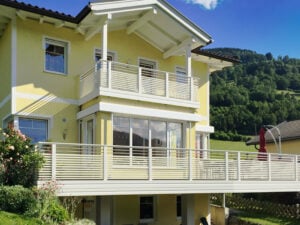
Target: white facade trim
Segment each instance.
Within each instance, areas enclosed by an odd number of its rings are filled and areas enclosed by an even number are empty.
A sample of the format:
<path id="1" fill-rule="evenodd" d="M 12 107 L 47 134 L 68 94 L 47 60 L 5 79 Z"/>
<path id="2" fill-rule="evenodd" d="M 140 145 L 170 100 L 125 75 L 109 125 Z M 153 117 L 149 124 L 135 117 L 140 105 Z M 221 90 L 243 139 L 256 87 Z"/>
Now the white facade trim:
<path id="1" fill-rule="evenodd" d="M 99 95 L 120 98 L 125 99 L 136 100 L 144 102 L 150 102 L 160 104 L 164 104 L 178 106 L 192 108 L 197 109 L 201 106 L 199 102 L 194 102 L 177 99 L 157 96 L 148 95 L 136 93 L 130 93 L 129 95 L 127 91 L 113 90 L 105 88 L 100 88 L 100 92 Z M 90 95 L 93 96 L 95 95 Z"/>
<path id="2" fill-rule="evenodd" d="M 214 127 L 212 126 L 206 126 L 200 125 L 196 125 L 196 132 L 212 133 L 214 133 Z"/>
<path id="3" fill-rule="evenodd" d="M 191 113 L 189 113 L 173 111 L 157 109 L 143 107 L 131 106 L 101 102 L 94 105 L 82 111 L 77 114 L 77 119 L 80 119 L 85 117 L 93 113 L 100 111 L 115 113 L 126 115 L 130 115 L 146 117 L 155 118 L 174 120 L 185 121 L 198 122 L 202 120 L 203 118 L 199 115 Z"/>
<path id="4" fill-rule="evenodd" d="M 12 26 L 11 35 L 11 97 L 12 101 L 11 106 L 11 111 L 13 115 L 16 111 L 16 98 L 15 93 L 16 95 L 17 77 L 17 30 L 16 17 L 13 17 L 11 21 Z"/>
<path id="5" fill-rule="evenodd" d="M 69 104 L 74 105 L 78 105 L 78 101 L 74 99 L 65 98 L 61 98 L 52 94 L 42 95 L 36 94 L 32 94 L 21 92 L 16 92 L 15 97 L 26 99 L 28 99 L 38 101 L 52 102 L 57 103 Z"/>
<path id="6" fill-rule="evenodd" d="M 99 106 L 99 104 L 96 104 L 88 108 L 77 113 L 77 119 L 82 119 L 90 115 L 99 111 L 100 111 Z"/>
<path id="7" fill-rule="evenodd" d="M 270 192 L 271 189 L 274 192 L 295 192 L 299 191 L 299 182 L 295 181 L 288 182 L 284 181 L 224 181 L 226 180 L 212 181 L 208 180 L 202 181 L 185 181 L 181 180 L 177 181 L 175 180 L 135 181 L 129 181 L 121 180 L 123 181 L 112 180 L 104 182 L 102 181 L 90 181 L 59 181 L 58 196 L 93 196 L 102 195 L 100 196 L 109 195 L 147 195 L 170 194 L 189 194 L 212 193 L 249 193 Z M 39 181 L 38 184 L 39 188 L 45 182 Z"/>
<path id="8" fill-rule="evenodd" d="M 10 99 L 11 101 L 12 97 L 10 93 L 9 96 L 8 94 L 5 98 L 4 97 L 2 101 L 0 101 L 0 108 L 2 108 L 5 104 L 9 102 Z"/>
<path id="9" fill-rule="evenodd" d="M 139 116 L 154 118 L 160 118 L 173 120 L 188 121 L 192 121 L 197 122 L 202 120 L 201 116 L 200 116 L 196 114 L 188 113 L 173 111 L 157 109 L 142 107 L 132 106 L 128 106 L 124 105 L 107 103 L 103 102 L 99 103 L 99 110 L 102 111 L 110 112 L 114 113 Z"/>

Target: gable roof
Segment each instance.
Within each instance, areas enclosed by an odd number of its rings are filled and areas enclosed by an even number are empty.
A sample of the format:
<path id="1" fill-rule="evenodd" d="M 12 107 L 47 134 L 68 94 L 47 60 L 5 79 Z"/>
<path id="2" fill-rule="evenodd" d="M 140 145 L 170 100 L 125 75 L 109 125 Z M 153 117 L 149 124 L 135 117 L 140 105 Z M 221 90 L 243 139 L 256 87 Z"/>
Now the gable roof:
<path id="1" fill-rule="evenodd" d="M 296 120 L 294 121 L 288 121 L 290 122 L 285 121 L 281 123 L 276 126 L 279 130 L 280 131 L 281 141 L 285 141 L 292 140 L 300 139 L 300 120 Z M 247 140 L 246 145 L 252 145 L 259 144 L 259 136 L 255 136 L 248 141 Z M 267 143 L 273 143 L 274 141 L 268 131 L 265 134 L 265 138 Z M 270 130 L 275 138 L 277 140 L 278 140 L 279 134 L 276 128 L 271 128 Z"/>
<path id="2" fill-rule="evenodd" d="M 174 55 L 181 55 L 185 53 L 186 46 L 191 46 L 191 49 L 201 46 L 206 46 L 212 42 L 212 37 L 184 16 L 178 11 L 164 0 L 100 0 L 91 2 L 85 7 L 75 16 L 73 16 L 43 8 L 34 6 L 13 0 L 0 0 L 0 24 L 1 22 L 1 14 L 6 17 L 2 22 L 2 27 L 6 26 L 11 18 L 16 15 L 23 20 L 28 19 L 32 19 L 37 20 L 41 23 L 46 22 L 52 24 L 56 27 L 64 27 L 69 28 L 83 35 L 86 41 L 101 31 L 103 23 L 108 22 L 108 27 L 109 31 L 124 29 L 128 35 L 134 33 L 156 48 L 163 53 L 163 57 L 167 58 Z"/>

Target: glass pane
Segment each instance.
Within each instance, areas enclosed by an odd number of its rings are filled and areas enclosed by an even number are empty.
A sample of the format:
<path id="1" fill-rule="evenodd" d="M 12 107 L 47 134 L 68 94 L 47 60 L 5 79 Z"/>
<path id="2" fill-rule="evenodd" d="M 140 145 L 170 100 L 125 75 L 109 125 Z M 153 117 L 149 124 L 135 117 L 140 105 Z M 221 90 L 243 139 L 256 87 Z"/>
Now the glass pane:
<path id="1" fill-rule="evenodd" d="M 140 219 L 153 219 L 154 217 L 154 213 L 153 197 L 141 197 L 140 200 Z"/>
<path id="2" fill-rule="evenodd" d="M 133 132 L 132 136 L 133 146 L 146 146 L 148 147 L 149 143 L 149 133 L 148 120 L 136 119 L 132 119 L 132 128 Z M 133 148 L 133 155 L 138 156 L 148 156 L 148 148 Z"/>
<path id="3" fill-rule="evenodd" d="M 46 43 L 45 60 L 46 60 L 45 65 L 46 70 L 51 71 L 63 73 L 65 73 L 65 48 L 64 46 L 56 45 L 52 43 Z"/>
<path id="4" fill-rule="evenodd" d="M 19 121 L 19 128 L 21 132 L 27 136 L 35 143 L 41 141 L 46 141 L 47 139 L 47 120 L 42 120 L 30 119 L 20 118 Z"/>
<path id="5" fill-rule="evenodd" d="M 175 148 L 182 148 L 182 124 L 180 123 L 170 123 L 168 124 L 169 138 L 170 138 L 169 143 L 169 147 L 174 149 Z"/>
<path id="6" fill-rule="evenodd" d="M 129 146 L 130 144 L 130 123 L 129 118 L 115 116 L 113 119 L 113 145 L 118 145 Z M 128 147 L 124 148 L 120 147 L 114 147 L 114 154 L 117 155 L 129 155 L 129 151 Z"/>
<path id="7" fill-rule="evenodd" d="M 153 156 L 160 157 L 165 157 L 167 154 L 166 150 L 167 144 L 167 126 L 166 122 L 156 121 L 152 121 L 150 122 L 151 136 L 151 146 L 157 148 L 152 149 Z M 157 147 L 160 147 L 164 149 L 160 149 Z"/>

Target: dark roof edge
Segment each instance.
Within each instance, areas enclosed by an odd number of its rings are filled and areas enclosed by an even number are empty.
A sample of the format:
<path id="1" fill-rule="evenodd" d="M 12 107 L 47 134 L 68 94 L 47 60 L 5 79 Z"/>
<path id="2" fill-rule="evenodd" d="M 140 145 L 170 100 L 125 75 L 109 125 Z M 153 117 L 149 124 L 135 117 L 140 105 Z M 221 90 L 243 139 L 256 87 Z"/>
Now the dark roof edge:
<path id="1" fill-rule="evenodd" d="M 285 137 L 281 138 L 281 142 L 286 141 L 295 140 L 300 139 L 300 136 L 295 136 L 291 137 Z M 252 145 L 259 144 L 259 141 L 248 141 L 244 144 L 248 145 Z M 267 138 L 266 143 L 274 143 L 274 140 L 272 139 L 268 139 Z M 278 141 L 278 137 L 276 137 L 276 141 Z"/>
<path id="2" fill-rule="evenodd" d="M 233 57 L 223 55 L 208 51 L 209 50 L 204 50 L 200 48 L 202 47 L 198 47 L 194 49 L 193 48 L 192 53 L 194 53 L 200 55 L 201 55 L 213 58 L 219 59 L 225 61 L 231 62 L 235 64 L 237 64 L 241 62 L 241 61 Z"/>
<path id="3" fill-rule="evenodd" d="M 29 12 L 36 13 L 41 15 L 50 17 L 62 20 L 73 23 L 79 23 L 91 10 L 89 6 L 90 5 L 85 6 L 77 15 L 76 17 L 62 13 L 57 11 L 53 11 L 48 9 L 42 8 L 21 2 L 19 2 L 15 0 L 0 0 L 0 5 L 2 5 L 17 9 L 23 10 Z"/>

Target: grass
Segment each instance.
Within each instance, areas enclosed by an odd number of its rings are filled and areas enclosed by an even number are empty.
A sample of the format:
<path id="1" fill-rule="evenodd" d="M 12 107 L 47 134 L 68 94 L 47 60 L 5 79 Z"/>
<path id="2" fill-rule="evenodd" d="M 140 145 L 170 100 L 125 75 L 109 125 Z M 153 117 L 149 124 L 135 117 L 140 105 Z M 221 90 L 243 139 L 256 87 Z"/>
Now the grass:
<path id="1" fill-rule="evenodd" d="M 253 223 L 264 225 L 299 225 L 299 220 L 293 219 L 275 218 L 277 217 L 268 216 L 259 214 L 241 213 L 241 214 L 237 216 L 239 218 L 245 221 L 247 221 Z"/>
<path id="2" fill-rule="evenodd" d="M 210 142 L 210 149 L 215 150 L 227 150 L 240 151 L 244 151 L 255 152 L 257 151 L 254 147 L 253 145 L 249 146 L 246 145 L 245 142 L 241 142 L 225 141 L 211 139 Z"/>
<path id="3" fill-rule="evenodd" d="M 0 224 L 7 225 L 42 225 L 43 223 L 39 220 L 34 218 L 26 217 L 25 216 L 12 213 L 1 211 L 0 212 Z"/>

